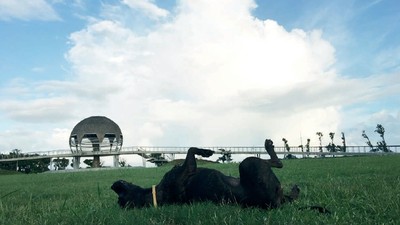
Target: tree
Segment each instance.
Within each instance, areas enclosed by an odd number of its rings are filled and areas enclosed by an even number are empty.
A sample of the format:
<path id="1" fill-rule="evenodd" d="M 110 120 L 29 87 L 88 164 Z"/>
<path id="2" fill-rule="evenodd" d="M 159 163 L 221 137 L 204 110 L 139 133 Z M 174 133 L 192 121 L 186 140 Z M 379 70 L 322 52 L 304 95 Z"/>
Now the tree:
<path id="1" fill-rule="evenodd" d="M 374 149 L 372 144 L 370 140 L 365 131 L 364 129 L 362 132 L 362 137 L 366 139 L 366 144 L 370 147 L 370 151 L 373 152 L 377 151 L 377 149 Z"/>
<path id="2" fill-rule="evenodd" d="M 89 166 L 86 168 L 91 168 L 93 165 L 93 159 L 85 159 L 83 162 L 87 165 Z"/>
<path id="3" fill-rule="evenodd" d="M 284 141 L 284 145 L 285 151 L 286 149 L 289 153 L 290 151 L 290 147 L 289 147 L 287 139 L 283 138 L 282 139 L 283 143 Z"/>
<path id="4" fill-rule="evenodd" d="M 390 151 L 387 147 L 387 146 L 384 136 L 385 131 L 384 127 L 380 124 L 377 124 L 375 132 L 377 132 L 380 136 L 382 139 L 382 141 L 381 142 L 377 142 L 378 150 L 385 152 L 389 152 Z"/>
<path id="5" fill-rule="evenodd" d="M 65 169 L 68 165 L 69 164 L 69 160 L 65 158 L 59 159 L 61 158 L 56 158 L 58 159 L 53 159 L 54 166 L 55 170 L 65 170 Z"/>
<path id="6" fill-rule="evenodd" d="M 146 161 L 148 161 L 155 164 L 157 167 L 162 166 L 162 165 L 167 163 L 168 161 L 163 157 L 161 153 L 151 153 L 149 157 L 147 158 L 150 158 Z"/>
<path id="7" fill-rule="evenodd" d="M 228 163 L 232 161 L 231 155 L 231 151 L 230 150 L 220 149 L 218 149 L 222 152 L 221 153 L 222 156 L 217 159 L 217 162 L 222 161 L 224 164 L 226 160 L 227 164 Z"/>
<path id="8" fill-rule="evenodd" d="M 310 140 L 308 137 L 306 145 L 306 152 L 309 153 L 310 151 Z M 309 156 L 309 155 L 310 154 L 306 155 Z"/>
<path id="9" fill-rule="evenodd" d="M 145 159 L 147 159 L 148 162 L 154 163 L 158 167 L 164 164 L 168 163 L 168 161 L 163 157 L 161 153 L 154 153 L 148 154 L 142 153 L 138 153 L 138 155 L 139 155 Z"/>
<path id="10" fill-rule="evenodd" d="M 128 164 L 126 164 L 126 160 L 123 158 L 122 157 L 119 161 L 119 165 L 120 167 L 124 167 Z"/>
<path id="11" fill-rule="evenodd" d="M 17 149 L 13 149 L 10 153 L 10 157 L 13 158 L 18 158 L 19 156 L 23 156 L 22 151 L 22 150 Z"/>
<path id="12" fill-rule="evenodd" d="M 22 160 L 17 161 L 5 162 L 0 163 L 0 168 L 6 170 L 16 170 L 20 172 L 30 173 L 32 172 L 37 173 L 44 172 L 49 170 L 50 160 L 50 158 L 46 158 L 42 159 Z M 18 149 L 13 149 L 8 155 L 4 155 L 4 158 L 9 158 L 28 157 L 39 156 L 39 154 L 26 154 L 22 153 L 22 151 Z"/>
<path id="13" fill-rule="evenodd" d="M 341 132 L 342 137 L 341 135 L 342 143 L 343 147 L 340 149 L 344 152 L 346 152 L 346 145 L 345 136 L 344 132 Z"/>
<path id="14" fill-rule="evenodd" d="M 335 134 L 334 132 L 330 132 L 329 134 L 331 141 L 332 145 L 333 143 L 333 141 Z"/>
<path id="15" fill-rule="evenodd" d="M 320 152 L 322 152 L 323 151 L 322 146 L 322 141 L 323 133 L 321 132 L 316 132 L 316 134 L 318 137 L 320 145 L 319 148 Z"/>
<path id="16" fill-rule="evenodd" d="M 332 142 L 327 145 L 329 146 L 326 146 L 327 150 L 330 152 L 336 152 L 336 147 L 337 147 L 334 143 L 334 138 L 335 134 L 334 132 L 330 132 L 329 134 L 331 141 Z"/>
<path id="17" fill-rule="evenodd" d="M 17 162 L 15 161 L 11 161 L 7 162 L 1 162 L 0 165 L 0 169 L 7 170 L 11 170 L 15 171 L 17 167 Z"/>
<path id="18" fill-rule="evenodd" d="M 297 146 L 301 149 L 301 152 L 304 152 L 304 146 L 302 145 Z"/>
<path id="19" fill-rule="evenodd" d="M 284 147 L 286 151 L 290 152 L 290 147 L 287 140 L 288 139 L 282 138 L 282 140 L 284 143 Z M 292 159 L 296 158 L 294 155 L 290 154 L 286 155 L 283 157 L 286 159 Z"/>
<path id="20" fill-rule="evenodd" d="M 28 160 L 19 161 L 19 170 L 17 171 L 28 173 L 32 172 L 35 173 L 39 173 L 47 171 L 49 171 L 50 159 L 51 158 L 46 158 L 42 159 L 38 159 Z M 30 155 L 27 154 L 23 156 L 39 156 L 38 154 L 34 154 Z"/>

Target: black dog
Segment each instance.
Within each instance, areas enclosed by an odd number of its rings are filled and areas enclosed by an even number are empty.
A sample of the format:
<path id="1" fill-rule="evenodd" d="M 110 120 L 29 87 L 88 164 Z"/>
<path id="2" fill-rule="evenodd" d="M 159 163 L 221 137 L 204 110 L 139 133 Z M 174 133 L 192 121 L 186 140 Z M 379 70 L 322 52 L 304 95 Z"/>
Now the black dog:
<path id="1" fill-rule="evenodd" d="M 200 201 L 211 201 L 217 203 L 235 203 L 246 207 L 275 208 L 286 202 L 290 202 L 297 198 L 300 191 L 296 184 L 289 195 L 284 195 L 279 181 L 270 167 L 282 168 L 283 164 L 278 158 L 274 150 L 273 142 L 268 139 L 265 142 L 265 148 L 270 156 L 271 160 L 266 160 L 254 157 L 249 157 L 242 161 L 239 166 L 240 178 L 236 178 L 227 176 L 216 170 L 205 168 L 198 168 L 196 162 L 195 155 L 199 155 L 205 157 L 211 156 L 214 152 L 211 150 L 196 148 L 189 148 L 184 164 L 180 166 L 176 166 L 166 173 L 160 183 L 152 188 L 142 188 L 138 186 L 122 180 L 116 181 L 111 187 L 118 195 L 118 204 L 122 207 L 141 207 L 155 205 L 175 204 L 190 203 Z"/>

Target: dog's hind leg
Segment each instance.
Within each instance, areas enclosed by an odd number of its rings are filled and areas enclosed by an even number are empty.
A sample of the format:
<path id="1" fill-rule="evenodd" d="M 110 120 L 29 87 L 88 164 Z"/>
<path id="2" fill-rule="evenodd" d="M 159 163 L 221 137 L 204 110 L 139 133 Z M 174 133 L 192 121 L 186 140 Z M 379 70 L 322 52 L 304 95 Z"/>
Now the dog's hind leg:
<path id="1" fill-rule="evenodd" d="M 280 160 L 277 156 L 276 151 L 275 153 L 274 146 L 272 140 L 268 139 L 266 139 L 265 142 L 265 148 L 268 153 L 270 156 L 270 160 L 267 160 L 271 167 L 282 168 L 283 166 L 282 162 Z"/>
<path id="2" fill-rule="evenodd" d="M 271 164 L 272 160 L 266 160 L 254 157 L 248 157 L 240 163 L 239 167 L 240 179 L 240 185 L 244 188 L 246 195 L 243 199 L 242 204 L 248 206 L 254 206 L 264 208 L 274 208 L 280 206 L 283 196 L 283 192 L 279 180 L 271 169 L 272 165 Z"/>

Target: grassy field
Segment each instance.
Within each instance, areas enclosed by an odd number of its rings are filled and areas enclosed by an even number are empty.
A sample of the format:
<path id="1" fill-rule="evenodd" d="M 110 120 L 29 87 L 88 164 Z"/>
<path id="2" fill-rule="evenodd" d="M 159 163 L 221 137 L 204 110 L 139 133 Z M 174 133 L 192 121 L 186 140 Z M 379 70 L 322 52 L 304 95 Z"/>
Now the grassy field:
<path id="1" fill-rule="evenodd" d="M 274 170 L 285 188 L 295 183 L 301 187 L 301 194 L 299 200 L 292 204 L 273 210 L 264 210 L 248 208 L 243 208 L 233 205 L 216 205 L 209 203 L 205 203 L 181 206 L 175 205 L 156 208 L 149 208 L 129 210 L 120 209 L 116 202 L 118 196 L 109 188 L 115 180 L 124 179 L 145 187 L 158 183 L 161 177 L 172 167 L 124 169 L 80 172 L 32 174 L 27 175 L 23 174 L 0 175 L 0 223 L 5 225 L 30 224 L 97 224 L 200 224 L 400 224 L 400 156 L 377 156 L 373 157 L 355 157 L 285 160 L 283 170 Z M 210 167 L 223 171 L 226 175 L 238 176 L 238 164 L 206 164 L 202 167 Z M 319 204 L 328 208 L 333 214 L 327 215 L 308 210 L 298 210 L 301 206 Z"/>

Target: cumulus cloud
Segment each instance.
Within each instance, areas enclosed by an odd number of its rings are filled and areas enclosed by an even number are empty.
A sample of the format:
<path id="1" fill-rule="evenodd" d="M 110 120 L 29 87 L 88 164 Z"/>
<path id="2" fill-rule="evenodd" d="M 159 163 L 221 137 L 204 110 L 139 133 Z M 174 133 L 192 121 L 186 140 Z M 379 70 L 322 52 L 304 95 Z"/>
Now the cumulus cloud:
<path id="1" fill-rule="evenodd" d="M 134 9 L 140 10 L 141 11 L 152 19 L 156 19 L 163 18 L 167 17 L 169 14 L 170 13 L 166 10 L 159 7 L 152 2 L 154 1 L 148 0 L 123 0 L 123 3 Z"/>
<path id="2" fill-rule="evenodd" d="M 70 35 L 71 48 L 66 54 L 72 74 L 67 81 L 50 81 L 34 86 L 42 95 L 31 101 L 6 101 L 4 108 L 11 109 L 7 116 L 23 120 L 27 109 L 33 115 L 58 118 L 62 123 L 53 126 L 58 129 L 54 138 L 59 138 L 60 146 L 67 146 L 68 133 L 64 130 L 72 129 L 75 124 L 86 117 L 94 115 L 105 115 L 119 124 L 124 134 L 124 145 L 162 145 L 199 146 L 222 145 L 262 145 L 264 139 L 268 137 L 279 143 L 284 136 L 292 146 L 300 144 L 300 136 L 311 139 L 313 144 L 317 144 L 316 131 L 340 133 L 344 127 L 344 109 L 350 105 L 377 99 L 381 94 L 379 88 L 382 84 L 396 94 L 399 89 L 391 80 L 396 76 L 379 76 L 355 79 L 351 79 L 338 75 L 335 70 L 335 48 L 323 38 L 320 30 L 307 31 L 299 29 L 287 30 L 274 20 L 261 20 L 252 16 L 251 12 L 256 6 L 253 1 L 205 1 L 180 1 L 173 16 L 167 21 L 159 21 L 147 34 L 138 34 L 129 26 L 115 19 L 97 19 L 83 29 Z M 159 18 L 163 15 L 151 1 L 124 1 L 132 7 L 143 7 Z"/>
<path id="3" fill-rule="evenodd" d="M 312 134 L 316 128 L 337 130 L 339 99 L 332 104 L 324 103 L 316 104 L 314 100 L 322 92 L 332 87 L 338 79 L 332 68 L 335 61 L 334 48 L 321 37 L 321 31 L 286 30 L 276 22 L 271 20 L 261 21 L 250 15 L 255 3 L 251 1 L 243 1 L 237 4 L 226 2 L 213 3 L 212 7 L 205 1 L 182 1 L 177 14 L 171 21 L 165 22 L 146 35 L 138 35 L 117 21 L 109 21 L 105 20 L 92 24 L 85 29 L 70 35 L 73 46 L 67 55 L 81 82 L 100 81 L 91 83 L 92 89 L 98 84 L 100 92 L 104 84 L 110 85 L 116 90 L 107 92 L 115 107 L 119 104 L 124 105 L 124 112 L 131 112 L 132 119 L 124 118 L 137 126 L 132 137 L 137 137 L 131 142 L 153 144 L 201 144 L 254 144 L 268 135 L 277 139 L 283 136 L 298 136 L 303 131 Z M 292 97 L 299 94 L 304 98 L 302 102 Z M 154 138 L 149 138 L 151 130 L 155 132 Z M 319 115 L 310 120 L 313 114 Z"/>
<path id="4" fill-rule="evenodd" d="M 9 20 L 13 19 L 28 20 L 43 20 L 47 21 L 52 20 L 60 20 L 60 18 L 54 9 L 44 0 L 28 0 L 30 1 L 25 0 L 21 1 L 7 0 L 2 0 L 0 3 L 0 20 Z"/>

